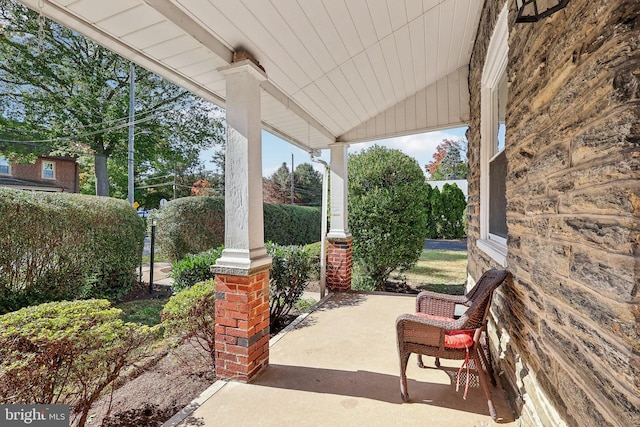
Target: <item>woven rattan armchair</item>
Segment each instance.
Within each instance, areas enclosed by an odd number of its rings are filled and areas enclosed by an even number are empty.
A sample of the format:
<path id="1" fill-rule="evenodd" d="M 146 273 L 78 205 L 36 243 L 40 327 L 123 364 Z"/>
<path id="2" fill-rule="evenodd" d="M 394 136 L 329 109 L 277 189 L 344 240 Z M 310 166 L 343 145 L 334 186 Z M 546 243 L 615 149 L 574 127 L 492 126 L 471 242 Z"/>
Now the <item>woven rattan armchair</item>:
<path id="1" fill-rule="evenodd" d="M 404 314 L 398 317 L 396 323 L 398 349 L 400 358 L 401 395 L 404 402 L 409 399 L 406 376 L 406 369 L 410 353 L 416 353 L 419 358 L 419 366 L 423 367 L 421 355 L 436 357 L 436 367 L 440 365 L 439 359 L 466 360 L 458 374 L 457 386 L 462 370 L 466 365 L 467 371 L 464 398 L 466 398 L 469 382 L 469 363 L 472 359 L 480 384 L 486 395 L 491 416 L 495 421 L 496 413 L 486 381 L 485 367 L 495 384 L 490 362 L 488 362 L 479 341 L 485 326 L 493 291 L 505 280 L 509 272 L 502 270 L 490 270 L 485 273 L 471 290 L 465 296 L 454 296 L 429 292 L 421 292 L 416 298 L 416 314 Z M 456 319 L 455 313 L 456 305 L 466 306 L 466 311 Z"/>

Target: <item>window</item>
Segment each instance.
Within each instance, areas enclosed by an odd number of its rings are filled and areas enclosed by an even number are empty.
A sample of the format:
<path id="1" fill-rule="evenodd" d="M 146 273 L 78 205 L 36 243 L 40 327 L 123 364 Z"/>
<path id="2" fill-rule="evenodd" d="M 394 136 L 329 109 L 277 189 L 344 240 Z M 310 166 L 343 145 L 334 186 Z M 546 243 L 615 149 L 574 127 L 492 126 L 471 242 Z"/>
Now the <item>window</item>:
<path id="1" fill-rule="evenodd" d="M 55 162 L 47 161 L 43 161 L 42 164 L 42 178 L 45 179 L 55 179 Z"/>
<path id="2" fill-rule="evenodd" d="M 7 159 L 0 157 L 0 175 L 10 175 L 11 173 L 11 167 Z"/>
<path id="3" fill-rule="evenodd" d="M 500 14 L 488 48 L 481 84 L 481 105 L 480 214 L 480 238 L 476 245 L 501 265 L 506 267 L 507 244 L 506 201 L 506 174 L 507 170 L 506 151 L 506 107 L 508 86 L 506 70 L 508 58 L 508 29 L 507 22 L 508 12 L 506 4 Z"/>

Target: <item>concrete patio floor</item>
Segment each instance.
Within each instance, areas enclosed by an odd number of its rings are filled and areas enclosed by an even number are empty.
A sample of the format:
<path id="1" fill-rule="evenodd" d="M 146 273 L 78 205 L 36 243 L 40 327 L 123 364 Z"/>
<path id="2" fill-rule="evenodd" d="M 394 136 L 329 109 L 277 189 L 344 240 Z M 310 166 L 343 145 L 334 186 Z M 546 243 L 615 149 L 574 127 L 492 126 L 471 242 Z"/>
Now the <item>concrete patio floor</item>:
<path id="1" fill-rule="evenodd" d="M 218 381 L 193 404 L 198 409 L 180 422 L 178 416 L 168 421 L 165 426 L 375 426 L 488 426 L 496 424 L 490 418 L 484 394 L 479 387 L 471 387 L 466 402 L 455 390 L 456 361 L 442 361 L 452 369 L 418 369 L 413 354 L 407 371 L 410 402 L 402 403 L 399 388 L 399 366 L 395 334 L 395 319 L 400 313 L 414 311 L 414 296 L 391 294 L 367 294 L 349 293 L 330 295 L 319 308 L 309 315 L 294 328 L 271 339 L 270 347 L 270 366 L 249 384 Z M 491 388 L 501 425 L 515 425 L 512 413 L 501 389 Z M 433 358 L 424 358 L 427 366 L 433 366 Z"/>

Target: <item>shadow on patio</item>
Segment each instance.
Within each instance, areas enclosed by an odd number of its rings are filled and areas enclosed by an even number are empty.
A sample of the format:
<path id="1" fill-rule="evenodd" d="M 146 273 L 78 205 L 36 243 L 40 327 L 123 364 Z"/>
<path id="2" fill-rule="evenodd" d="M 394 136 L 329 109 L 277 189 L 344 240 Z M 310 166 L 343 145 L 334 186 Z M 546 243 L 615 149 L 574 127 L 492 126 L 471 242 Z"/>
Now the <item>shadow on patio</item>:
<path id="1" fill-rule="evenodd" d="M 395 319 L 399 314 L 414 311 L 414 296 L 390 294 L 354 294 L 334 294 L 297 327 L 271 344 L 270 351 L 270 366 L 250 384 L 217 382 L 214 391 L 180 426 L 257 425 L 298 426 L 375 425 L 486 426 L 494 424 L 489 415 L 483 392 L 472 379 L 468 399 L 462 400 L 462 391 L 455 393 L 456 362 L 444 361 L 443 369 L 419 369 L 413 355 L 407 371 L 411 401 L 402 404 L 399 387 L 399 363 L 395 339 Z M 492 388 L 492 394 L 502 425 L 513 424 L 513 415 L 500 389 Z M 433 359 L 425 357 L 425 364 L 433 367 Z"/>

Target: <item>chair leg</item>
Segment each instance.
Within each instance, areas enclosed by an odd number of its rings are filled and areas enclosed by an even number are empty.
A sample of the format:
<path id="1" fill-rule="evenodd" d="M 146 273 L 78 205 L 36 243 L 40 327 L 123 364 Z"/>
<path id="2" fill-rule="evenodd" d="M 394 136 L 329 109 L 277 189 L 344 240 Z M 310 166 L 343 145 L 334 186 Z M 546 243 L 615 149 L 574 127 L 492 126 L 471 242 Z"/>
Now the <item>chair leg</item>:
<path id="1" fill-rule="evenodd" d="M 419 368 L 426 368 L 426 367 L 423 362 L 421 354 L 417 354 L 417 364 Z"/>
<path id="2" fill-rule="evenodd" d="M 494 387 L 497 385 L 494 374 L 494 372 L 490 359 L 490 355 L 488 359 L 483 348 L 479 343 L 477 347 L 477 352 L 478 352 L 482 360 L 483 364 L 486 368 L 486 370 L 489 375 L 491 382 Z"/>
<path id="3" fill-rule="evenodd" d="M 473 356 L 474 362 L 476 366 L 476 370 L 478 374 L 480 384 L 486 396 L 489 410 L 491 418 L 495 421 L 497 420 L 497 414 L 491 396 L 489 388 L 488 388 L 486 375 L 480 364 L 480 357 L 477 350 Z"/>
<path id="4" fill-rule="evenodd" d="M 406 354 L 401 352 L 400 357 L 400 387 L 402 400 L 406 402 L 409 398 L 407 387 L 406 370 L 409 358 L 411 353 L 407 352 Z"/>
<path id="5" fill-rule="evenodd" d="M 440 358 L 436 357 L 435 360 L 435 366 L 438 368 L 440 368 Z"/>

